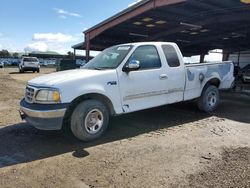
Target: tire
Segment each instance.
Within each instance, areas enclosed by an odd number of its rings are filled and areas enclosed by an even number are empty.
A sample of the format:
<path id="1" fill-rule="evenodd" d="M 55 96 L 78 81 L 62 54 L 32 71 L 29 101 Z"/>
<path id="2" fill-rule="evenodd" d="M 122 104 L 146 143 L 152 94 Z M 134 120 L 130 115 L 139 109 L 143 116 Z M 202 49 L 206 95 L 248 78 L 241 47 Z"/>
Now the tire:
<path id="1" fill-rule="evenodd" d="M 199 109 L 205 112 L 211 112 L 215 110 L 218 106 L 220 98 L 219 97 L 219 91 L 217 87 L 213 85 L 207 85 L 209 86 L 205 86 L 200 97 L 199 99 L 198 97 L 197 104 Z"/>
<path id="2" fill-rule="evenodd" d="M 37 73 L 40 73 L 40 69 L 39 70 L 38 68 Z"/>
<path id="3" fill-rule="evenodd" d="M 94 140 L 98 138 L 103 135 L 103 134 L 107 128 L 109 120 L 109 113 L 107 108 L 102 102 L 95 100 L 87 100 L 82 102 L 75 108 L 75 109 L 72 114 L 70 123 L 70 127 L 72 132 L 74 136 L 80 140 L 85 141 L 89 141 Z"/>

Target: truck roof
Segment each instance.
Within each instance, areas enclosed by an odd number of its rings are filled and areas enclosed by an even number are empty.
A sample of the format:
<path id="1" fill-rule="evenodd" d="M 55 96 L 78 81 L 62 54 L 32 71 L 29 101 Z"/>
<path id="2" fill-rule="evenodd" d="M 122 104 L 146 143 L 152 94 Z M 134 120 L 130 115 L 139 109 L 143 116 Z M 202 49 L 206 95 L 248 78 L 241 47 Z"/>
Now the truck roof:
<path id="1" fill-rule="evenodd" d="M 176 43 L 170 42 L 137 42 L 133 43 L 120 44 L 117 46 L 122 45 L 136 45 L 134 46 L 143 45 L 161 45 L 165 44 L 172 45 L 178 45 Z"/>

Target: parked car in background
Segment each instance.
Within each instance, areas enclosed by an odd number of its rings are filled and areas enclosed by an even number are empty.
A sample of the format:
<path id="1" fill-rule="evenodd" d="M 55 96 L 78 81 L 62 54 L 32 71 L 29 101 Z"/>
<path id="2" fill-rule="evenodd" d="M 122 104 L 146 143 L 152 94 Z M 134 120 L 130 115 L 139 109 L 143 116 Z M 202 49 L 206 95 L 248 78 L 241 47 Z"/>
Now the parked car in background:
<path id="1" fill-rule="evenodd" d="M 79 68 L 85 65 L 86 63 L 86 61 L 85 60 L 77 59 L 76 60 L 76 67 Z"/>
<path id="2" fill-rule="evenodd" d="M 4 68 L 4 61 L 1 61 L 0 64 L 0 68 Z"/>
<path id="3" fill-rule="evenodd" d="M 21 59 L 21 63 L 19 65 L 19 72 L 22 73 L 26 71 L 40 72 L 40 65 L 38 59 L 35 57 L 24 57 Z"/>
<path id="4" fill-rule="evenodd" d="M 47 67 L 48 65 L 46 61 L 39 59 L 39 63 L 41 67 L 42 66 Z"/>
<path id="5" fill-rule="evenodd" d="M 240 78 L 242 78 L 246 71 L 250 69 L 250 64 L 249 64 L 244 67 L 240 69 L 238 74 Z"/>
<path id="6" fill-rule="evenodd" d="M 250 69 L 249 69 L 243 73 L 242 76 L 242 80 L 244 83 L 249 82 L 250 82 Z"/>
<path id="7" fill-rule="evenodd" d="M 18 66 L 20 63 L 20 59 L 12 59 L 10 60 L 11 62 L 10 61 L 11 66 Z"/>
<path id="8" fill-rule="evenodd" d="M 1 59 L 0 62 L 1 62 L 5 65 L 3 66 L 9 66 L 10 64 L 9 60 L 5 59 Z"/>

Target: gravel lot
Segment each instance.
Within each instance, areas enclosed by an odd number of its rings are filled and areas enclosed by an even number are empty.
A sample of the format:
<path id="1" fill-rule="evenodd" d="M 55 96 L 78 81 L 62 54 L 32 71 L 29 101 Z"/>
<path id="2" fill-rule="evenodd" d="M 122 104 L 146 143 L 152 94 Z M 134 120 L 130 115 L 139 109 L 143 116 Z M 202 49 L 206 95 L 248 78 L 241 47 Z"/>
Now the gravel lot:
<path id="1" fill-rule="evenodd" d="M 18 112 L 18 104 L 23 95 L 26 81 L 40 74 L 34 73 L 19 74 L 16 69 L 10 68 L 0 69 L 0 137 L 1 141 L 0 150 L 0 187 L 103 187 L 236 187 L 250 187 L 250 96 L 228 93 L 222 93 L 220 106 L 217 111 L 211 114 L 206 114 L 198 111 L 194 103 L 189 102 L 152 109 L 112 118 L 107 133 L 99 140 L 89 143 L 85 143 L 64 137 L 60 131 L 39 131 L 21 121 Z M 42 69 L 41 74 L 45 74 L 54 71 L 53 69 Z"/>

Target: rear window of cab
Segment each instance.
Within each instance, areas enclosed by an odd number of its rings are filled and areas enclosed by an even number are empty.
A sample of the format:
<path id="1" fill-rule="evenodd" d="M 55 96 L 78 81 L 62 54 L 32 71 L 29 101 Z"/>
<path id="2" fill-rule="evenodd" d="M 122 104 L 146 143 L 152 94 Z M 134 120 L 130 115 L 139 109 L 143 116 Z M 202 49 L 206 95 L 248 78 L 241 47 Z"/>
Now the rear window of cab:
<path id="1" fill-rule="evenodd" d="M 36 58 L 24 58 L 23 61 L 28 62 L 38 62 L 38 59 Z"/>

